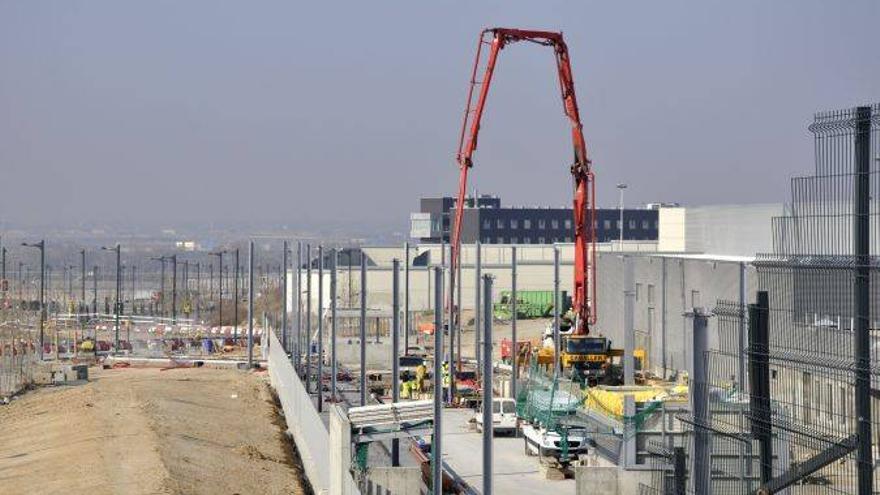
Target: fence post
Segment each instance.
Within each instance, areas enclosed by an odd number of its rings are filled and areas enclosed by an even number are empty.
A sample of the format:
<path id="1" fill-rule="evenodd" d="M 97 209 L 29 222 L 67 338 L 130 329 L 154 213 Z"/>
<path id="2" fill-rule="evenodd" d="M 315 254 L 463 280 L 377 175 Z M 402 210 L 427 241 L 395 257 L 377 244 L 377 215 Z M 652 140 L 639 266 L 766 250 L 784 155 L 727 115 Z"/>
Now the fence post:
<path id="1" fill-rule="evenodd" d="M 293 353 L 295 366 L 295 370 L 298 370 L 301 364 L 302 319 L 302 288 L 301 284 L 302 248 L 301 242 L 297 241 L 296 279 L 295 287 L 296 317 L 296 337 L 294 340 L 294 351 Z"/>
<path id="2" fill-rule="evenodd" d="M 707 330 L 708 314 L 701 308 L 693 308 L 691 315 L 693 319 L 692 325 L 691 388 L 691 406 L 694 422 L 694 441 L 692 467 L 694 495 L 710 495 L 710 440 L 709 431 L 706 427 L 709 420 L 709 403 L 706 358 L 708 334 Z"/>
<path id="3" fill-rule="evenodd" d="M 254 306 L 254 289 L 253 285 L 254 277 L 254 242 L 249 240 L 249 252 L 248 261 L 249 267 L 248 271 L 249 277 L 248 315 L 248 331 L 247 346 L 248 366 L 249 370 L 253 368 L 253 347 L 254 343 L 253 334 Z"/>
<path id="4" fill-rule="evenodd" d="M 400 371 L 399 367 L 400 361 L 399 339 L 400 321 L 399 286 L 399 275 L 400 261 L 395 258 L 392 262 L 392 324 L 391 328 L 392 338 L 392 402 L 396 403 L 400 400 L 399 396 L 400 380 Z M 399 439 L 395 438 L 392 441 L 392 450 L 391 454 L 392 466 L 396 467 L 400 465 L 399 456 Z"/>
<path id="5" fill-rule="evenodd" d="M 512 360 L 512 376 L 510 388 L 511 397 L 516 400 L 517 391 L 518 369 L 518 362 L 519 350 L 517 338 L 517 249 L 514 245 L 511 249 L 511 299 L 510 303 L 511 315 L 511 330 L 512 348 L 511 352 Z"/>
<path id="6" fill-rule="evenodd" d="M 289 353 L 288 330 L 288 300 L 287 296 L 288 288 L 287 279 L 288 257 L 288 241 L 284 239 L 283 244 L 282 266 L 281 273 L 281 286 L 282 308 L 282 316 L 281 320 L 282 332 L 282 347 L 285 353 Z"/>
<path id="7" fill-rule="evenodd" d="M 431 451 L 432 473 L 432 495 L 442 495 L 442 414 L 443 410 L 442 397 L 443 388 L 442 383 L 442 368 L 441 368 L 443 344 L 442 320 L 441 311 L 434 311 L 434 318 L 435 327 L 434 336 L 434 357 L 432 383 L 433 387 L 433 405 L 434 427 L 432 438 Z M 441 267 L 434 267 L 435 292 L 434 296 L 435 308 L 442 308 L 442 281 L 443 275 Z"/>
<path id="8" fill-rule="evenodd" d="M 360 264 L 360 281 L 361 285 L 360 296 L 360 325 L 359 329 L 360 333 L 360 405 L 365 407 L 366 403 L 367 382 L 366 377 L 366 354 L 367 326 L 366 312 L 367 296 L 367 266 L 365 252 L 361 249 Z"/>
<path id="9" fill-rule="evenodd" d="M 404 345 L 405 353 L 408 353 L 409 347 L 410 319 L 410 247 L 408 241 L 404 245 L 405 256 L 404 259 L 404 323 L 403 327 L 404 335 Z"/>
<path id="10" fill-rule="evenodd" d="M 474 328 L 474 349 L 476 365 L 476 372 L 478 376 L 481 369 L 481 352 L 480 348 L 481 316 L 482 308 L 481 301 L 481 244 L 479 240 L 475 244 L 475 283 Z"/>
<path id="11" fill-rule="evenodd" d="M 854 311 L 855 319 L 855 360 L 856 412 L 859 442 L 857 454 L 858 466 L 858 495 L 871 495 L 873 488 L 873 470 L 871 410 L 870 327 L 870 231 L 870 155 L 871 107 L 857 107 L 856 112 L 855 157 L 854 239 L 855 257 Z"/>
<path id="12" fill-rule="evenodd" d="M 336 352 L 337 326 L 337 257 L 338 253 L 336 249 L 331 249 L 330 254 L 331 263 L 330 286 L 330 350 L 331 372 L 331 377 L 330 398 L 332 402 L 336 403 L 337 383 L 337 356 Z"/>
<path id="13" fill-rule="evenodd" d="M 483 458 L 482 489 L 482 495 L 492 495 L 493 437 L 494 433 L 493 422 L 493 372 L 492 349 L 492 291 L 493 281 L 491 275 L 484 275 L 483 280 L 483 292 L 485 321 L 484 325 L 483 346 L 482 425 Z"/>
<path id="14" fill-rule="evenodd" d="M 455 285 L 455 265 L 452 254 L 453 247 L 450 243 L 450 252 L 449 275 L 448 280 L 449 286 L 447 292 L 449 297 L 448 302 L 448 324 L 447 322 L 449 340 L 448 357 L 447 362 L 448 362 L 450 378 L 450 385 L 447 397 L 447 400 L 450 405 L 453 403 L 456 389 L 456 382 L 455 378 L 456 374 L 455 345 L 456 338 L 455 333 L 456 324 L 455 319 L 454 289 Z M 458 264 L 460 264 L 460 252 L 459 257 Z"/>
<path id="15" fill-rule="evenodd" d="M 305 330 L 304 341 L 306 348 L 306 354 L 305 373 L 306 389 L 309 394 L 312 390 L 311 383 L 311 367 L 312 357 L 311 334 L 311 320 L 312 298 L 312 268 L 311 245 L 307 243 L 306 248 L 306 262 L 307 266 L 306 277 L 306 297 Z"/>
<path id="16" fill-rule="evenodd" d="M 323 306 L 324 302 L 323 295 L 323 278 L 324 260 L 323 245 L 318 245 L 318 300 L 317 317 L 318 321 L 317 352 L 318 369 L 316 378 L 317 392 L 317 409 L 319 413 L 323 411 L 323 341 L 324 337 L 323 312 Z"/>
<path id="17" fill-rule="evenodd" d="M 560 313 L 561 299 L 560 295 L 559 252 L 558 246 L 554 243 L 553 248 L 554 271 L 553 288 L 554 293 L 553 316 L 554 367 L 554 376 L 560 376 L 561 372 L 561 361 L 560 357 L 561 352 L 560 339 Z"/>
<path id="18" fill-rule="evenodd" d="M 769 482 L 772 477 L 772 440 L 769 371 L 769 336 L 768 332 L 769 300 L 767 291 L 758 291 L 757 296 L 757 304 L 749 304 L 749 360 L 751 427 L 752 433 L 758 442 L 759 446 L 760 479 L 762 484 Z"/>
<path id="19" fill-rule="evenodd" d="M 624 385 L 634 385 L 634 366 L 635 332 L 634 325 L 636 292 L 635 287 L 634 258 L 622 255 L 624 288 L 623 294 L 624 298 L 624 353 L 623 357 L 624 377 Z"/>
<path id="20" fill-rule="evenodd" d="M 686 459 L 684 449 L 683 447 L 675 447 L 673 450 L 673 495 L 686 495 Z"/>

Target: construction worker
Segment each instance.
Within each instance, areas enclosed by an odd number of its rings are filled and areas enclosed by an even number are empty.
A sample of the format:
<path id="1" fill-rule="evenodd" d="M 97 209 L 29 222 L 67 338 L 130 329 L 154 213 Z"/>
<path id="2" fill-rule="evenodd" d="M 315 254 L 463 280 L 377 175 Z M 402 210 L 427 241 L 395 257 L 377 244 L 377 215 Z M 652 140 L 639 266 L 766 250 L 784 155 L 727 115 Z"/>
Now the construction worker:
<path id="1" fill-rule="evenodd" d="M 442 386 L 444 390 L 444 397 L 446 392 L 450 390 L 450 370 L 448 361 L 444 361 L 442 365 Z"/>
<path id="2" fill-rule="evenodd" d="M 415 374 L 416 389 L 419 393 L 424 391 L 424 383 L 427 376 L 427 369 L 423 362 L 417 366 Z"/>

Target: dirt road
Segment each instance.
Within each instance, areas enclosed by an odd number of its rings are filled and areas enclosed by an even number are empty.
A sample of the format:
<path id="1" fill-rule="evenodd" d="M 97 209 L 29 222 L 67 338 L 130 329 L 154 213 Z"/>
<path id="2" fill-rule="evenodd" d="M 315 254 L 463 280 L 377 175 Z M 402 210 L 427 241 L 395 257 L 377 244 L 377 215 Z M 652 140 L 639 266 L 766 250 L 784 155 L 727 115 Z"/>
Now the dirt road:
<path id="1" fill-rule="evenodd" d="M 0 493 L 9 494 L 227 494 L 306 494 L 301 472 L 282 433 L 284 428 L 263 378 L 242 371 L 207 369 L 178 369 L 166 371 L 130 368 L 115 370 L 91 370 L 94 380 L 87 385 L 40 389 L 0 409 Z"/>

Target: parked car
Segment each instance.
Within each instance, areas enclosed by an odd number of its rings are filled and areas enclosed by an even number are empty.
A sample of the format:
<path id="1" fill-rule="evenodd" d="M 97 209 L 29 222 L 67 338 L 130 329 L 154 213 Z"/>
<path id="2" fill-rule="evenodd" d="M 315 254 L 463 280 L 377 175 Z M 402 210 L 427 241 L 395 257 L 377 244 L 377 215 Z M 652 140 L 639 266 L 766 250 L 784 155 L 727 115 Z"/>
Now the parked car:
<path id="1" fill-rule="evenodd" d="M 514 399 L 510 398 L 492 398 L 492 412 L 493 434 L 515 434 L 518 427 L 518 420 L 516 412 L 516 404 Z M 482 432 L 483 420 L 482 404 L 475 416 L 477 430 Z"/>

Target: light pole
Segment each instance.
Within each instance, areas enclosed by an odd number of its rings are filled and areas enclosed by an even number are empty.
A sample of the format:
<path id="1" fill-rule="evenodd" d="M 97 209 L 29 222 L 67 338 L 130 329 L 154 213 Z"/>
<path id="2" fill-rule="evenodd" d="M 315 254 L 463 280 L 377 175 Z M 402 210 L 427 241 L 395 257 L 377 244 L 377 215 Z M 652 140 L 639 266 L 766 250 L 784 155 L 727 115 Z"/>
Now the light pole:
<path id="1" fill-rule="evenodd" d="M 228 251 L 222 250 L 214 252 L 210 252 L 209 255 L 213 256 L 217 256 L 219 258 L 218 262 L 219 266 L 218 285 L 218 325 L 221 330 L 223 325 L 222 314 L 222 296 L 223 278 L 222 274 L 223 266 L 223 255 Z"/>
<path id="2" fill-rule="evenodd" d="M 120 315 L 120 308 L 121 262 L 121 246 L 117 243 L 114 248 L 102 246 L 101 250 L 108 251 L 115 251 L 116 255 L 116 283 L 115 306 L 115 343 L 114 354 L 119 353 L 119 337 Z"/>
<path id="3" fill-rule="evenodd" d="M 623 250 L 624 230 L 624 191 L 627 187 L 627 184 L 623 183 L 618 183 L 616 187 L 619 191 L 619 245 L 618 247 L 621 252 Z"/>
<path id="4" fill-rule="evenodd" d="M 36 248 L 40 250 L 40 303 L 39 307 L 40 313 L 39 327 L 40 351 L 39 353 L 41 361 L 43 359 L 44 345 L 44 329 L 46 312 L 45 309 L 45 292 L 44 288 L 45 282 L 45 240 L 42 240 L 36 243 L 22 243 L 22 246 Z"/>

